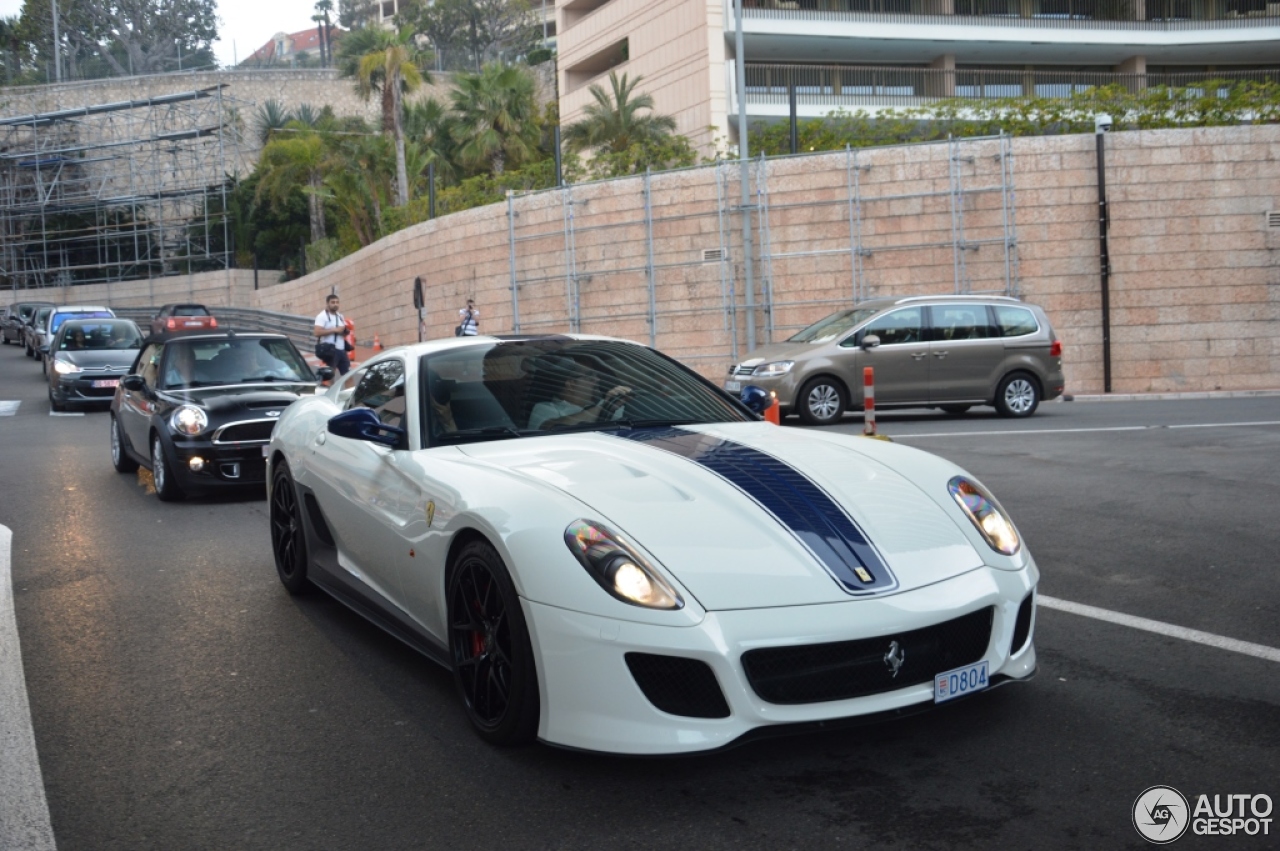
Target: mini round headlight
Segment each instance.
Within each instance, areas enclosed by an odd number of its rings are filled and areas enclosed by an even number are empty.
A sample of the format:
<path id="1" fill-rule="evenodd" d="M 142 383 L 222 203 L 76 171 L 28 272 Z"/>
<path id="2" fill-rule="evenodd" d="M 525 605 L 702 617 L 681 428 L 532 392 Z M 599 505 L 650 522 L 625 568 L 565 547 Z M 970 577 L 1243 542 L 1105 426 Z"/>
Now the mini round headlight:
<path id="1" fill-rule="evenodd" d="M 203 410 L 198 407 L 190 405 L 183 405 L 175 410 L 170 419 L 171 426 L 175 432 L 189 436 L 195 436 L 202 432 L 208 425 L 207 416 Z"/>

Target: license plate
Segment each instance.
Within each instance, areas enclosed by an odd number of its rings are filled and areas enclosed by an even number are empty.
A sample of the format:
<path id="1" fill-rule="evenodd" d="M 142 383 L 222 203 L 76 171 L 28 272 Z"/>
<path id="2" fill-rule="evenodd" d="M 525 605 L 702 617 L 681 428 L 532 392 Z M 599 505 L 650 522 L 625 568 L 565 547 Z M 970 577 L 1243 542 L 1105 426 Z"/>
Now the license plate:
<path id="1" fill-rule="evenodd" d="M 978 663 L 938 674 L 934 680 L 934 702 L 940 703 L 985 689 L 989 686 L 988 662 L 984 660 Z"/>
<path id="2" fill-rule="evenodd" d="M 92 387 L 97 388 L 113 388 L 119 385 L 119 379 L 105 379 L 101 380 L 96 380 L 92 381 Z"/>
<path id="3" fill-rule="evenodd" d="M 199 321 L 188 321 L 184 322 L 184 326 L 189 328 L 196 327 L 203 327 L 203 323 Z"/>
<path id="4" fill-rule="evenodd" d="M 741 382 L 733 380 L 724 382 L 724 389 L 730 392 L 741 392 Z"/>

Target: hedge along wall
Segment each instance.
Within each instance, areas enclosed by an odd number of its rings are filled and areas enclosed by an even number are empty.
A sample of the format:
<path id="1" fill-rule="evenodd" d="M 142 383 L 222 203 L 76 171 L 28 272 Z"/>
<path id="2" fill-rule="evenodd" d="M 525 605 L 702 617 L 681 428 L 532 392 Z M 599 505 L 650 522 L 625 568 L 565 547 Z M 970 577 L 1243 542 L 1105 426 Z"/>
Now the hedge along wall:
<path id="1" fill-rule="evenodd" d="M 1280 389 L 1280 228 L 1268 228 L 1267 211 L 1280 210 L 1280 126 L 1129 132 L 1106 136 L 1107 187 L 1110 204 L 1112 387 L 1114 392 Z M 408 228 L 304 278 L 253 293 L 254 306 L 302 314 L 319 312 L 325 293 L 337 288 L 363 339 L 377 333 L 384 346 L 417 341 L 417 317 L 410 298 L 414 276 L 423 276 L 427 294 L 426 337 L 449 336 L 467 296 L 476 298 L 485 333 L 509 333 L 514 329 L 507 205 L 498 203 Z M 572 187 L 572 206 L 560 191 L 515 198 L 520 331 L 611 334 L 649 342 L 643 177 Z M 1019 290 L 1023 298 L 1044 306 L 1066 348 L 1067 393 L 1097 393 L 1103 388 L 1096 156 L 1093 135 L 1019 138 L 1012 145 Z M 746 354 L 740 219 L 719 212 L 738 203 L 737 167 L 722 174 L 713 166 L 652 176 L 658 347 L 718 380 L 736 352 Z M 863 243 L 861 286 L 871 296 L 954 292 L 950 202 L 944 196 L 950 149 L 944 144 L 865 150 L 858 153 Z M 853 299 L 847 195 L 848 161 L 840 152 L 771 162 L 767 174 L 774 331 L 778 339 Z M 965 237 L 983 245 L 964 254 L 968 285 L 975 292 L 1004 286 L 1000 195 L 992 193 L 965 196 Z M 980 182 L 999 143 L 972 143 L 970 183 Z M 567 273 L 566 210 L 573 212 L 576 278 Z M 729 263 L 701 262 L 702 250 L 723 248 Z M 755 323 L 763 342 L 770 317 L 758 310 Z M 726 311 L 726 285 L 732 283 L 736 310 Z M 762 275 L 759 239 L 755 246 L 757 281 Z"/>

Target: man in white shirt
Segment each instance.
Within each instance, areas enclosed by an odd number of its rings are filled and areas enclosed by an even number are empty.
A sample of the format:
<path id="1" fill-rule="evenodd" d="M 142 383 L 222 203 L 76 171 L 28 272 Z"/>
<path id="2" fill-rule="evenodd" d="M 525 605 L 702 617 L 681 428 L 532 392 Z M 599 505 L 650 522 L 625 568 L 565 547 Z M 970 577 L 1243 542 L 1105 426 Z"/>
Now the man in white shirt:
<path id="1" fill-rule="evenodd" d="M 459 310 L 459 317 L 458 336 L 474 336 L 478 335 L 478 329 L 479 311 L 475 309 L 474 302 L 472 299 L 468 299 L 465 308 Z"/>
<path id="2" fill-rule="evenodd" d="M 325 310 L 318 314 L 315 320 L 313 334 L 317 339 L 315 353 L 325 364 L 331 367 L 340 375 L 345 375 L 350 369 L 350 362 L 345 349 L 346 319 L 339 311 L 339 297 L 335 294 L 331 294 L 327 297 Z"/>

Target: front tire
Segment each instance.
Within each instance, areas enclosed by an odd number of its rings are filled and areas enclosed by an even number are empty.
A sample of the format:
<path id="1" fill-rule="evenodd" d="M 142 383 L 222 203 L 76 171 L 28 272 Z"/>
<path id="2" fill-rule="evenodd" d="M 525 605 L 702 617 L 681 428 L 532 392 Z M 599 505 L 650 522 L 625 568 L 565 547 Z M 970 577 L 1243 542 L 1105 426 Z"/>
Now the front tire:
<path id="1" fill-rule="evenodd" d="M 169 466 L 160 436 L 156 435 L 153 439 L 152 446 L 152 473 L 157 497 L 163 502 L 176 502 L 185 498 L 185 494 L 174 478 L 173 471 Z"/>
<path id="2" fill-rule="evenodd" d="M 51 387 L 48 391 L 48 397 L 50 405 L 52 411 L 57 412 L 63 412 L 66 408 L 65 404 L 57 399 Z"/>
<path id="3" fill-rule="evenodd" d="M 535 737 L 539 721 L 539 695 L 533 651 L 520 602 L 502 559 L 488 542 L 477 540 L 465 545 L 454 560 L 448 580 L 449 645 L 455 681 L 466 712 L 477 733 L 492 745 L 513 746 L 527 743 Z"/>
<path id="4" fill-rule="evenodd" d="M 846 389 L 837 381 L 831 378 L 822 377 L 811 380 L 804 385 L 797 400 L 796 410 L 805 425 L 822 426 L 834 424 L 841 420 L 848 404 Z"/>
<path id="5" fill-rule="evenodd" d="M 126 451 L 117 417 L 113 413 L 110 417 L 110 446 L 112 465 L 118 473 L 132 473 L 136 471 L 139 465 Z"/>
<path id="6" fill-rule="evenodd" d="M 303 519 L 295 485 L 287 463 L 281 460 L 275 470 L 272 479 L 270 510 L 270 525 L 272 549 L 279 578 L 282 584 L 291 595 L 299 595 L 309 590 L 312 585 L 307 575 L 309 564 Z"/>
<path id="7" fill-rule="evenodd" d="M 995 402 L 996 411 L 1002 416 L 1016 418 L 1023 418 L 1031 416 L 1039 405 L 1041 394 L 1038 382 L 1031 376 L 1025 373 L 1012 373 L 1001 381 L 998 387 Z"/>

